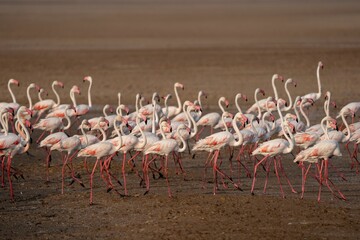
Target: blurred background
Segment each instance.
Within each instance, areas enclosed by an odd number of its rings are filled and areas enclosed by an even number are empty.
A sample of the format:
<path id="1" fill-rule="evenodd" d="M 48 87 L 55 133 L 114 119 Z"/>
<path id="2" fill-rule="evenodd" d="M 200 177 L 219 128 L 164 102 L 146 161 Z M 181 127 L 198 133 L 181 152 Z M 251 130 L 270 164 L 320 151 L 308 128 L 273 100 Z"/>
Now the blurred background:
<path id="1" fill-rule="evenodd" d="M 90 75 L 94 78 L 93 102 L 100 105 L 105 103 L 116 104 L 116 93 L 121 92 L 125 104 L 134 104 L 136 92 L 141 92 L 150 99 L 153 92 L 157 91 L 162 95 L 173 92 L 173 83 L 178 82 L 185 84 L 185 90 L 181 94 L 184 99 L 194 99 L 199 90 L 205 90 L 209 95 L 206 105 L 210 107 L 216 106 L 218 98 L 223 95 L 232 100 L 237 92 L 242 92 L 251 98 L 256 87 L 261 87 L 272 96 L 271 77 L 275 72 L 298 81 L 298 88 L 293 90 L 294 94 L 302 94 L 317 91 L 316 74 L 317 61 L 322 60 L 326 69 L 321 73 L 324 90 L 336 91 L 333 97 L 344 103 L 359 96 L 351 85 L 359 87 L 358 78 L 360 74 L 360 1 L 327 1 L 323 0 L 307 1 L 287 1 L 283 0 L 263 1 L 232 1 L 228 0 L 216 1 L 195 0 L 189 1 L 172 0 L 86 1 L 0 1 L 0 50 L 1 102 L 10 100 L 6 85 L 9 78 L 16 78 L 22 83 L 21 87 L 14 90 L 19 97 L 19 102 L 27 103 L 25 90 L 27 85 L 34 81 L 49 91 L 49 97 L 53 98 L 50 86 L 53 79 L 65 82 L 65 90 L 61 90 L 60 94 L 66 102 L 70 101 L 68 92 L 73 84 L 79 85 L 83 94 L 79 98 L 79 103 L 86 101 L 87 85 L 82 83 L 82 78 L 86 75 Z M 283 93 L 283 86 L 279 91 Z"/>

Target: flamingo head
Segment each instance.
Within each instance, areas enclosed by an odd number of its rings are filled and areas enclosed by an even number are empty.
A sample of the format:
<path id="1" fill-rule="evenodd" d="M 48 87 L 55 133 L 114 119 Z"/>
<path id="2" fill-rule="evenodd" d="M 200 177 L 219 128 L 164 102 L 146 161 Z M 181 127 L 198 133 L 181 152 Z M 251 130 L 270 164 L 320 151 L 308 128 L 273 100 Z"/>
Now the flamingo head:
<path id="1" fill-rule="evenodd" d="M 199 91 L 199 96 L 204 96 L 207 100 L 207 94 L 202 90 Z"/>
<path id="2" fill-rule="evenodd" d="M 324 66 L 322 62 L 323 61 L 319 61 L 318 63 L 318 67 L 322 69 L 324 68 Z"/>
<path id="3" fill-rule="evenodd" d="M 186 100 L 183 104 L 186 106 L 194 106 L 195 105 L 195 101 L 194 103 L 188 100 Z M 197 100 L 196 101 L 197 103 Z"/>
<path id="4" fill-rule="evenodd" d="M 92 82 L 92 77 L 90 76 L 86 76 L 83 78 L 83 82 L 87 81 Z"/>
<path id="5" fill-rule="evenodd" d="M 264 97 L 265 95 L 265 91 L 263 89 L 259 89 L 258 92 L 262 94 Z"/>
<path id="6" fill-rule="evenodd" d="M 248 119 L 245 115 L 241 113 L 238 113 L 234 116 L 236 117 L 236 121 L 242 122 L 241 123 L 243 127 L 245 125 L 248 124 L 249 120 Z"/>
<path id="7" fill-rule="evenodd" d="M 128 116 L 129 113 L 129 109 L 126 105 L 122 104 L 120 104 L 119 107 L 120 109 L 125 111 Z"/>
<path id="8" fill-rule="evenodd" d="M 73 92 L 78 94 L 81 95 L 81 93 L 80 88 L 76 85 L 75 85 L 71 88 L 70 92 Z"/>
<path id="9" fill-rule="evenodd" d="M 184 90 L 184 85 L 178 82 L 177 82 L 174 84 L 175 88 L 182 88 L 180 89 Z"/>
<path id="10" fill-rule="evenodd" d="M 14 84 L 18 86 L 20 86 L 20 85 L 19 81 L 14 79 L 11 79 L 10 78 L 9 83 Z"/>
<path id="11" fill-rule="evenodd" d="M 160 102 L 160 98 L 161 99 L 158 93 L 156 92 L 154 92 L 152 98 L 154 101 L 155 99 L 159 102 Z"/>
<path id="12" fill-rule="evenodd" d="M 242 94 L 243 101 L 244 99 L 247 103 L 248 99 L 247 96 L 244 94 Z"/>
<path id="13" fill-rule="evenodd" d="M 303 98 L 301 102 L 301 104 L 305 103 L 309 103 L 313 106 L 315 102 L 314 101 L 312 98 Z"/>
<path id="14" fill-rule="evenodd" d="M 64 86 L 63 82 L 59 81 L 54 81 L 54 84 L 62 88 L 64 88 Z"/>

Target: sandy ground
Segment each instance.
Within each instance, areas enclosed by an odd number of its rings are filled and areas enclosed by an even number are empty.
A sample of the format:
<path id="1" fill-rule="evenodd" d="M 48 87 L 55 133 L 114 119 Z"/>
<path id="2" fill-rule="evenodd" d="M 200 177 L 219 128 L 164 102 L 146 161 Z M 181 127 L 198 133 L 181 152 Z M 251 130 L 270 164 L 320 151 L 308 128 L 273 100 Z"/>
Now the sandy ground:
<path id="1" fill-rule="evenodd" d="M 247 95 L 251 102 L 241 104 L 246 109 L 253 101 L 253 93 L 256 87 L 262 87 L 268 95 L 272 94 L 270 80 L 274 72 L 296 80 L 299 86 L 290 90 L 294 96 L 317 91 L 315 70 L 319 59 L 326 65 L 321 74 L 323 91 L 329 90 L 339 107 L 351 101 L 359 101 L 360 51 L 360 4 L 356 1 L 308 1 L 300 3 L 296 1 L 184 1 L 115 1 L 104 3 L 96 1 L 62 1 L 0 1 L 0 101 L 11 101 L 6 86 L 9 78 L 19 79 L 21 86 L 13 88 L 19 102 L 27 106 L 26 87 L 33 81 L 48 90 L 50 99 L 54 97 L 49 84 L 55 79 L 65 82 L 65 89 L 58 90 L 63 102 L 69 102 L 68 90 L 76 83 L 82 89 L 82 95 L 77 98 L 79 104 L 87 101 L 87 85 L 82 83 L 84 75 L 91 75 L 94 80 L 92 95 L 95 107 L 90 116 L 98 115 L 102 106 L 106 103 L 117 105 L 117 92 L 122 92 L 122 101 L 133 110 L 135 94 L 140 92 L 149 99 L 155 90 L 162 95 L 173 93 L 172 86 L 177 81 L 185 84 L 185 90 L 180 92 L 181 100 L 195 99 L 200 89 L 208 93 L 208 99 L 204 100 L 204 112 L 217 111 L 217 99 L 223 95 L 231 101 L 230 111 L 235 112 L 233 98 L 238 91 Z M 81 159 L 76 159 L 75 168 L 85 183 L 85 189 L 75 183 L 66 187 L 65 194 L 61 195 L 61 162 L 59 154 L 54 153 L 49 183 L 45 183 L 44 151 L 33 143 L 30 150 L 31 156 L 17 156 L 14 161 L 14 167 L 22 171 L 24 178 L 14 179 L 15 203 L 9 202 L 8 185 L 0 191 L 0 233 L 3 239 L 63 238 L 90 239 L 98 238 L 133 239 L 197 239 L 286 238 L 331 239 L 335 238 L 358 239 L 359 228 L 360 198 L 359 176 L 351 169 L 347 154 L 343 148 L 343 158 L 334 158 L 333 163 L 345 176 L 347 181 L 342 181 L 332 167 L 330 177 L 347 197 L 347 202 L 337 199 L 325 188 L 320 205 L 316 200 L 318 185 L 314 178 L 309 179 L 305 199 L 300 199 L 299 194 L 292 194 L 285 181 L 282 182 L 287 199 L 280 197 L 275 173 L 271 175 L 267 194 L 262 193 L 265 174 L 260 171 L 255 196 L 250 196 L 251 179 L 233 173 L 235 181 L 241 181 L 241 191 L 221 186 L 216 197 L 212 193 L 212 174 L 208 172 L 206 188 L 202 188 L 202 175 L 206 154 L 198 154 L 194 160 L 187 154 L 182 154 L 187 177 L 177 174 L 172 161 L 170 167 L 170 182 L 175 198 L 168 199 L 165 179 L 151 180 L 151 192 L 146 196 L 137 176 L 128 169 L 130 197 L 122 197 L 114 190 L 108 193 L 98 174 L 95 178 L 95 204 L 89 207 L 89 179 Z M 301 170 L 292 163 L 293 156 L 286 156 L 283 161 L 288 175 L 296 190 L 301 188 Z M 315 124 L 322 116 L 323 98 L 310 110 L 310 121 Z M 112 171 L 120 177 L 120 156 L 115 158 Z M 222 152 L 223 169 L 230 173 L 227 152 Z M 122 187 L 116 184 L 116 191 L 123 193 Z M 282 87 L 278 92 L 285 98 Z M 331 109 L 334 116 L 339 109 Z M 39 136 L 36 130 L 33 137 Z"/>

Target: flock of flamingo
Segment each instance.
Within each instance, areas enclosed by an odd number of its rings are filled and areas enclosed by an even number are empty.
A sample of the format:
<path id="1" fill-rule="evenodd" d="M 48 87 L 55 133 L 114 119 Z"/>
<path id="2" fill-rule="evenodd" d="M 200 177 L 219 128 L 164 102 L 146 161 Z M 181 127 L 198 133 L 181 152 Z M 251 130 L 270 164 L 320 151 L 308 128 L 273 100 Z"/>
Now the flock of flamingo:
<path id="1" fill-rule="evenodd" d="M 333 104 L 330 92 L 322 93 L 320 74 L 323 64 L 319 62 L 317 68 L 317 76 L 318 92 L 292 98 L 289 89 L 290 85 L 297 86 L 294 80 L 288 78 L 284 85 L 287 95 L 288 101 L 279 97 L 276 86 L 285 80 L 281 75 L 273 74 L 272 81 L 274 96 L 259 100 L 257 95 L 266 95 L 259 87 L 254 94 L 255 102 L 245 113 L 241 109 L 239 101 L 247 101 L 247 97 L 239 92 L 235 98 L 237 113 L 230 113 L 224 109 L 230 104 L 228 99 L 220 97 L 218 103 L 221 112 L 210 112 L 205 115 L 202 111 L 202 98 L 207 95 L 201 90 L 195 101 L 181 101 L 178 90 L 185 87 L 179 83 L 174 83 L 174 90 L 178 106 L 167 105 L 171 95 L 164 96 L 164 108 L 159 105 L 161 99 L 157 93 L 153 94 L 151 103 L 143 106 L 144 96 L 136 95 L 135 111 L 130 113 L 128 107 L 121 103 L 121 93 L 117 94 L 119 101 L 115 114 L 108 115 L 110 105 L 104 105 L 103 115 L 91 119 L 87 116 L 92 108 L 91 94 L 92 78 L 88 75 L 82 80 L 88 83 L 88 104 L 76 104 L 76 94 L 80 94 L 80 89 L 75 84 L 70 90 L 71 104 L 61 104 L 57 89 L 65 87 L 61 81 L 54 81 L 51 86 L 57 100 L 42 98 L 45 90 L 32 82 L 27 88 L 28 107 L 17 103 L 16 98 L 11 89 L 12 85 L 19 85 L 19 81 L 10 78 L 8 87 L 13 102 L 0 102 L 1 131 L 0 136 L 0 152 L 2 167 L 2 187 L 6 187 L 5 180 L 6 174 L 10 192 L 10 198 L 14 200 L 12 179 L 20 171 L 11 166 L 14 155 L 26 153 L 31 147 L 42 147 L 46 152 L 46 177 L 49 182 L 49 170 L 52 151 L 62 151 L 62 194 L 64 191 L 66 175 L 83 186 L 85 185 L 77 175 L 72 163 L 74 158 L 83 158 L 85 167 L 90 179 L 90 204 L 93 204 L 93 187 L 96 168 L 100 168 L 100 179 L 105 182 L 108 190 L 115 189 L 113 182 L 120 185 L 124 195 L 128 195 L 126 180 L 129 175 L 125 168 L 131 168 L 143 187 L 146 188 L 145 195 L 150 189 L 150 175 L 157 175 L 167 180 L 168 196 L 172 196 L 169 182 L 168 169 L 169 156 L 173 157 L 176 168 L 181 174 L 185 174 L 182 158 L 186 149 L 194 155 L 200 151 L 208 152 L 204 170 L 204 180 L 207 168 L 212 168 L 213 176 L 213 194 L 219 189 L 219 178 L 224 186 L 229 182 L 240 191 L 240 177 L 241 169 L 245 169 L 247 177 L 252 178 L 251 192 L 253 195 L 259 167 L 265 171 L 266 177 L 263 191 L 266 192 L 269 174 L 274 171 L 278 181 L 282 197 L 285 197 L 280 177 L 285 178 L 292 191 L 296 193 L 282 165 L 282 157 L 287 154 L 292 154 L 302 173 L 301 199 L 304 195 L 306 180 L 309 174 L 319 183 L 318 202 L 321 197 L 322 186 L 326 186 L 335 197 L 346 200 L 344 195 L 329 178 L 329 166 L 342 176 L 329 161 L 332 156 L 342 156 L 339 144 L 344 144 L 352 161 L 352 166 L 358 171 L 357 147 L 360 142 L 360 122 L 354 122 L 355 114 L 360 110 L 360 102 L 352 102 L 343 107 L 335 118 L 330 115 L 329 107 Z M 312 126 L 304 108 L 308 109 L 325 95 L 323 120 Z M 119 153 L 122 155 L 121 180 L 117 178 L 111 167 L 112 161 Z M 220 155 L 229 155 L 230 170 L 221 169 L 223 159 Z M 238 162 L 237 172 L 239 181 L 234 181 L 232 162 L 233 157 Z M 35 143 L 31 143 L 31 134 L 39 130 L 43 131 Z M 32 88 L 38 92 L 39 101 L 33 104 L 31 94 Z M 97 158 L 92 168 L 88 169 L 88 158 Z M 345 127 L 342 131 L 338 130 L 337 124 L 339 117 Z M 70 128 L 78 129 L 80 134 L 69 136 Z M 210 135 L 204 136 L 203 129 L 210 126 Z M 352 151 L 349 147 L 349 143 L 355 143 Z M 352 117 L 352 123 L 348 124 L 347 117 Z M 245 163 L 244 158 L 253 163 L 250 165 Z"/>

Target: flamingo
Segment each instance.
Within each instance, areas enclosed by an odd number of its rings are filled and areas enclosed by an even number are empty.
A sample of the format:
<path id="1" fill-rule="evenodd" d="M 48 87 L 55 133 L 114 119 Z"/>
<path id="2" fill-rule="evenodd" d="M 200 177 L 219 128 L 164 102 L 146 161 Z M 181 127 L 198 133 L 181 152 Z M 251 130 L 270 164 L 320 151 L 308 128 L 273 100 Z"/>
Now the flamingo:
<path id="1" fill-rule="evenodd" d="M 70 98 L 72 102 L 72 106 L 69 104 L 61 104 L 56 107 L 53 108 L 51 112 L 47 114 L 45 118 L 51 117 L 55 117 L 64 118 L 65 116 L 65 109 L 66 107 L 70 108 L 73 106 L 76 110 L 77 105 L 75 97 L 75 93 L 79 94 L 80 95 L 81 93 L 79 87 L 76 85 L 74 85 L 70 90 Z M 76 113 L 74 109 L 69 109 L 70 113 L 68 113 L 69 117 L 72 117 L 76 115 Z"/>
<path id="2" fill-rule="evenodd" d="M 140 119 L 141 117 L 146 123 L 146 117 L 140 113 L 139 113 L 136 119 L 136 123 L 139 128 L 142 137 L 142 141 L 143 142 L 139 143 L 139 139 L 136 136 L 132 135 L 126 135 L 121 137 L 122 139 L 121 138 L 122 145 L 118 151 L 123 153 L 123 157 L 122 172 L 124 184 L 124 194 L 128 196 L 128 193 L 126 183 L 126 178 L 125 165 L 127 161 L 126 160 L 126 156 L 127 152 L 128 152 L 136 147 L 137 148 L 143 148 L 146 144 L 146 136 L 141 128 L 139 127 Z M 116 144 L 114 145 L 118 144 L 117 142 L 117 138 L 115 138 Z M 128 161 L 130 162 L 133 158 L 132 158 Z"/>
<path id="3" fill-rule="evenodd" d="M 167 117 L 170 118 L 174 117 L 175 116 L 181 112 L 182 108 L 182 104 L 179 96 L 178 91 L 177 89 L 180 88 L 183 90 L 184 90 L 184 88 L 183 84 L 176 82 L 174 85 L 174 90 L 177 102 L 178 107 L 173 106 L 169 106 L 168 108 L 168 112 Z M 164 108 L 163 107 L 162 112 L 165 113 L 166 109 Z"/>
<path id="4" fill-rule="evenodd" d="M 283 198 L 285 197 L 281 184 L 280 179 L 278 172 L 278 165 L 279 165 L 282 170 L 281 158 L 277 159 L 276 158 L 278 155 L 290 153 L 293 149 L 295 144 L 293 136 L 290 128 L 293 127 L 290 123 L 284 121 L 281 110 L 280 109 L 280 105 L 277 105 L 277 109 L 281 120 L 283 130 L 285 134 L 284 135 L 286 139 L 279 139 L 281 138 L 271 140 L 263 143 L 256 148 L 252 153 L 252 155 L 260 155 L 264 156 L 254 167 L 253 180 L 251 190 L 251 194 L 254 194 L 254 190 L 256 178 L 256 174 L 258 166 L 271 157 L 273 158 L 275 171 L 277 176 Z M 287 179 L 288 183 L 292 190 L 295 194 L 296 192 L 292 187 L 289 180 Z M 264 190 L 265 192 L 266 186 L 266 181 Z M 285 174 L 283 175 L 287 178 Z M 278 163 L 277 162 L 278 159 Z"/>
<path id="5" fill-rule="evenodd" d="M 319 60 L 316 73 L 317 77 L 318 91 L 317 93 L 309 93 L 301 97 L 302 100 L 303 98 L 312 99 L 314 103 L 315 102 L 321 97 L 322 93 L 321 83 L 320 78 L 320 69 L 323 69 L 324 67 L 323 63 L 320 61 Z M 308 103 L 307 103 L 303 106 L 306 107 L 308 107 L 312 104 Z M 295 104 L 300 105 L 300 101 L 299 101 Z"/>
<path id="6" fill-rule="evenodd" d="M 115 123 L 114 125 L 117 132 L 118 144 L 117 146 L 116 146 L 110 142 L 104 141 L 106 140 L 106 136 L 107 135 L 103 134 L 103 141 L 90 145 L 80 150 L 77 155 L 79 157 L 96 157 L 96 161 L 94 165 L 93 169 L 90 175 L 90 205 L 94 204 L 93 203 L 93 178 L 97 165 L 99 161 L 102 157 L 110 156 L 115 153 L 121 148 L 122 144 L 122 138 L 120 133 Z"/>
<path id="7" fill-rule="evenodd" d="M 14 112 L 16 112 L 20 106 L 17 102 L 16 99 L 16 98 L 11 88 L 11 85 L 14 84 L 18 86 L 20 86 L 20 84 L 18 80 L 13 79 L 9 79 L 8 84 L 8 89 L 10 93 L 12 100 L 12 102 L 11 103 L 3 102 L 0 103 L 0 109 L 3 108 L 10 108 L 14 109 Z"/>
<path id="8" fill-rule="evenodd" d="M 145 150 L 144 155 L 153 154 L 164 156 L 165 156 L 165 164 L 164 168 L 165 176 L 168 188 L 168 195 L 171 199 L 172 198 L 172 194 L 170 188 L 168 174 L 168 155 L 172 152 L 179 152 L 177 153 L 184 152 L 186 149 L 186 143 L 184 139 L 179 134 L 182 143 L 182 147 L 180 149 L 180 146 L 176 140 L 172 139 L 163 139 L 157 142 L 156 142 L 151 146 Z M 181 124 L 176 131 L 179 133 L 182 129 L 186 129 L 187 127 L 183 124 Z M 147 166 L 150 164 L 146 162 Z"/>
<path id="9" fill-rule="evenodd" d="M 38 113 L 38 116 L 35 122 L 37 122 L 40 118 L 43 112 L 44 113 L 46 111 L 51 109 L 60 105 L 60 98 L 55 88 L 55 86 L 60 86 L 58 87 L 64 88 L 64 84 L 62 82 L 58 81 L 53 81 L 52 85 L 52 89 L 56 97 L 57 101 L 56 104 L 54 100 L 50 99 L 43 100 L 36 103 L 34 105 L 32 109 Z"/>
<path id="10" fill-rule="evenodd" d="M 69 108 L 67 107 L 65 111 L 66 112 L 65 119 L 67 120 L 67 124 L 65 127 L 64 125 L 61 118 L 55 117 L 51 117 L 43 119 L 42 119 L 37 123 L 33 125 L 33 128 L 43 130 L 43 132 L 40 136 L 37 141 L 38 144 L 46 131 L 49 131 L 51 133 L 52 133 L 57 129 L 58 129 L 62 130 L 67 129 L 71 126 L 71 122 L 67 111 Z"/>
<path id="11" fill-rule="evenodd" d="M 247 113 L 256 112 L 258 109 L 258 104 L 259 104 L 261 111 L 266 111 L 266 107 L 268 107 L 272 112 L 275 108 L 276 110 L 276 104 L 277 103 L 273 101 L 269 102 L 268 103 L 267 99 L 264 99 L 257 101 L 245 112 Z M 277 74 L 275 74 L 272 76 L 272 80 L 271 80 L 276 102 L 278 98 L 278 93 L 276 89 L 275 82 L 277 80 L 283 81 L 283 77 Z M 280 100 L 278 104 L 282 105 L 281 106 L 281 108 L 284 106 L 286 101 L 284 100 Z M 265 93 L 262 94 L 265 95 Z"/>
<path id="12" fill-rule="evenodd" d="M 234 183 L 232 179 L 222 171 L 220 169 L 217 164 L 218 156 L 219 158 L 220 149 L 228 145 L 233 147 L 240 146 L 243 142 L 243 137 L 238 128 L 236 122 L 240 119 L 247 119 L 244 115 L 239 112 L 233 117 L 232 124 L 238 138 L 236 141 L 233 134 L 229 132 L 227 127 L 225 123 L 226 131 L 215 133 L 206 137 L 206 138 L 200 140 L 196 143 L 192 149 L 192 151 L 206 151 L 210 153 L 208 159 L 209 159 L 211 153 L 214 153 L 213 158 L 214 159 L 213 164 L 214 186 L 213 190 L 213 194 L 216 195 L 217 183 L 217 173 L 221 174 L 223 177 L 227 177 L 233 184 L 235 188 L 241 190 L 238 185 Z M 222 121 L 224 121 L 225 117 L 233 115 L 225 111 L 222 115 Z"/>
<path id="13" fill-rule="evenodd" d="M 17 119 L 18 119 L 15 125 L 20 124 L 21 128 L 17 128 L 19 135 L 13 133 L 9 133 L 2 135 L 0 135 L 0 155 L 7 155 L 8 157 L 7 165 L 8 179 L 10 187 L 10 197 L 12 201 L 14 200 L 13 187 L 12 188 L 11 173 L 11 169 L 12 157 L 17 153 L 21 151 L 25 145 L 27 145 L 30 139 L 30 136 L 23 122 L 19 120 L 20 118 L 20 114 L 25 111 L 29 112 L 29 111 L 25 106 L 21 106 L 18 110 L 17 115 Z M 21 131 L 25 131 L 26 138 L 22 140 L 22 136 Z"/>
<path id="14" fill-rule="evenodd" d="M 196 122 L 199 120 L 202 114 L 202 105 L 201 98 L 203 95 L 206 99 L 207 98 L 207 94 L 203 91 L 201 89 L 198 93 L 198 98 L 196 103 L 194 102 L 195 105 L 197 103 L 200 108 L 200 111 L 195 112 L 193 111 L 192 110 L 191 114 L 195 121 Z M 172 120 L 172 121 L 179 122 L 183 122 L 183 123 L 187 121 L 186 112 L 182 111 L 182 112 L 175 116 Z"/>
<path id="15" fill-rule="evenodd" d="M 338 118 L 342 116 L 342 113 L 345 116 L 351 116 L 352 118 L 352 123 L 354 123 L 355 114 L 360 110 L 360 102 L 352 102 L 350 103 L 349 103 L 342 108 L 336 118 Z"/>
<path id="16" fill-rule="evenodd" d="M 321 189 L 323 181 L 324 181 L 330 191 L 334 194 L 334 190 L 330 187 L 329 182 L 336 188 L 334 184 L 329 180 L 328 175 L 328 161 L 332 156 L 336 156 L 340 157 L 342 156 L 339 145 L 338 141 L 329 139 L 328 132 L 325 126 L 324 122 L 334 120 L 329 116 L 325 116 L 321 122 L 321 126 L 323 129 L 324 133 L 328 138 L 319 142 L 313 146 L 300 152 L 293 161 L 296 162 L 302 162 L 306 161 L 310 163 L 310 164 L 304 175 L 304 169 L 303 172 L 302 195 L 302 198 L 305 190 L 305 185 L 306 177 L 308 173 L 312 163 L 316 163 L 318 167 L 319 177 L 320 177 L 319 181 L 319 185 L 318 202 L 320 202 L 321 194 Z M 343 200 L 346 200 L 345 196 L 339 191 L 341 190 L 336 189 Z M 318 165 L 318 161 L 322 159 L 321 166 Z M 324 177 L 323 179 L 322 172 L 324 170 Z"/>
<path id="17" fill-rule="evenodd" d="M 89 82 L 88 93 L 88 104 L 81 104 L 77 105 L 75 111 L 77 116 L 81 116 L 87 114 L 92 107 L 91 94 L 91 90 L 93 81 L 91 76 L 86 76 L 83 78 L 83 82 L 87 81 Z"/>
<path id="18" fill-rule="evenodd" d="M 72 160 L 72 159 L 82 147 L 81 141 L 79 135 L 75 135 L 70 137 L 64 138 L 63 139 L 59 141 L 50 148 L 50 151 L 57 150 L 61 152 L 65 151 L 66 152 L 67 152 L 64 158 L 63 157 L 62 178 L 62 188 L 61 192 L 63 195 L 64 191 L 64 187 L 65 167 L 69 161 L 70 164 Z M 86 138 L 85 134 L 83 125 L 89 125 L 89 122 L 85 119 L 81 122 L 80 128 L 82 133 L 86 140 Z M 72 170 L 72 178 L 80 183 L 80 185 L 84 187 L 83 183 L 78 179 L 75 176 Z"/>
<path id="19" fill-rule="evenodd" d="M 198 121 L 197 123 L 196 123 L 198 127 L 201 126 L 202 126 L 202 128 L 198 133 L 196 138 L 198 139 L 203 130 L 204 130 L 205 126 L 210 126 L 211 128 L 211 134 L 213 133 L 213 129 L 216 124 L 218 123 L 221 118 L 221 116 L 219 113 L 215 112 L 212 112 L 202 116 Z M 225 106 L 228 107 L 229 105 L 229 101 L 224 97 L 220 97 L 218 101 L 218 105 L 222 112 L 223 113 L 225 112 L 224 108 L 221 103 L 225 103 Z"/>
<path id="20" fill-rule="evenodd" d="M 39 93 L 38 91 L 38 95 L 39 101 L 43 101 L 44 100 L 42 96 L 44 93 L 47 97 L 48 95 L 47 91 L 43 88 L 40 88 Z"/>

